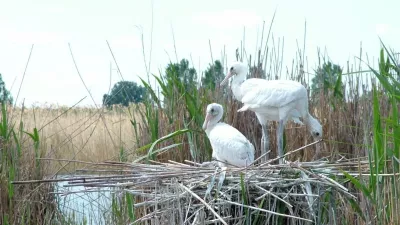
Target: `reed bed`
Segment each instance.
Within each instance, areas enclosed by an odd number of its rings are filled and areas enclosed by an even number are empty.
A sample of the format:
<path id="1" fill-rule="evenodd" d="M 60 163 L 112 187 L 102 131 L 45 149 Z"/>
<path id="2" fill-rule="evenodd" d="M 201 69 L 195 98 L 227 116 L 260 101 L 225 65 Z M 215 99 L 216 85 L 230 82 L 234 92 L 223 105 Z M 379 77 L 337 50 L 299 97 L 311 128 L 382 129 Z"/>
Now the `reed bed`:
<path id="1" fill-rule="evenodd" d="M 309 66 L 303 49 L 298 49 L 291 65 L 283 65 L 281 55 L 284 51 L 283 40 L 268 33 L 266 42 L 262 38 L 254 56 L 242 46 L 236 50 L 236 60 L 246 62 L 250 68 L 249 77 L 262 77 L 266 79 L 289 79 L 301 82 L 309 92 L 309 110 L 322 123 L 324 141 L 321 145 L 321 160 L 310 162 L 314 152 L 304 126 L 288 123 L 285 129 L 284 145 L 288 160 L 300 162 L 278 165 L 257 163 L 246 168 L 229 168 L 225 169 L 199 164 L 211 159 L 211 146 L 202 128 L 205 107 L 210 103 L 217 102 L 225 107 L 224 121 L 241 131 L 256 147 L 255 157 L 260 158 L 261 128 L 253 112 L 237 113 L 241 103 L 233 99 L 230 89 L 217 86 L 229 66 L 227 56 L 223 53 L 220 61 L 212 61 L 203 75 L 209 73 L 215 78 L 211 83 L 187 78 L 195 68 L 186 60 L 170 62 L 164 70 L 142 82 L 148 92 L 142 107 L 135 107 L 135 114 L 130 110 L 108 115 L 105 109 L 94 109 L 83 116 L 62 124 L 61 119 L 72 111 L 68 109 L 51 114 L 47 112 L 39 121 L 34 111 L 32 117 L 16 116 L 9 119 L 3 109 L 0 136 L 6 140 L 1 156 L 2 168 L 0 175 L 7 178 L 0 185 L 7 195 L 0 195 L 0 210 L 6 224 L 27 221 L 39 214 L 44 219 L 53 217 L 53 213 L 45 214 L 30 209 L 45 209 L 44 204 L 35 198 L 24 208 L 29 191 L 34 190 L 43 183 L 67 181 L 69 187 L 75 186 L 86 187 L 82 192 L 101 192 L 103 188 L 110 189 L 116 198 L 112 198 L 110 224 L 132 224 L 136 223 L 153 224 L 309 224 L 400 224 L 399 173 L 400 169 L 399 84 L 400 69 L 398 59 L 382 44 L 377 68 L 371 64 L 360 47 L 360 55 L 337 72 L 331 72 L 335 67 L 329 67 L 331 59 L 324 53 L 318 52 L 319 65 Z M 272 157 L 276 155 L 275 123 L 271 122 L 269 132 Z M 54 175 L 71 172 L 74 177 L 66 179 L 53 179 Z M 58 165 L 57 171 L 43 180 L 49 171 L 50 165 Z M 51 135 L 44 130 L 52 125 L 58 129 Z M 25 126 L 14 126 L 13 118 L 24 122 Z M 16 184 L 28 184 L 29 190 L 25 191 Z M 101 154 L 90 154 L 92 150 L 102 149 Z M 46 194 L 73 194 L 72 192 L 50 193 Z M 215 69 L 218 64 L 222 64 L 220 70 Z M 310 79 L 320 76 L 319 81 Z"/>
<path id="2" fill-rule="evenodd" d="M 86 188 L 79 192 L 91 192 L 106 188 L 119 196 L 123 193 L 133 195 L 136 201 L 133 207 L 137 217 L 133 224 L 147 221 L 151 224 L 214 224 L 246 224 L 249 220 L 253 224 L 269 222 L 273 223 L 302 224 L 312 223 L 319 224 L 330 221 L 332 215 L 328 211 L 333 203 L 338 210 L 346 210 L 348 203 L 357 199 L 356 194 L 352 192 L 342 171 L 357 177 L 369 176 L 369 161 L 365 159 L 343 159 L 333 162 L 323 159 L 311 162 L 289 162 L 285 164 L 272 164 L 279 159 L 275 158 L 265 163 L 255 163 L 245 168 L 229 167 L 222 168 L 215 166 L 215 161 L 200 164 L 187 160 L 183 163 L 170 160 L 164 163 L 143 159 L 144 162 L 127 163 L 111 161 L 100 163 L 94 163 L 86 162 L 91 168 L 77 170 L 75 177 L 64 179 L 17 181 L 13 184 L 19 184 L 69 181 L 64 187 L 81 186 Z M 306 148 L 308 146 L 303 147 L 287 153 L 286 156 Z M 335 203 L 325 200 L 332 196 L 336 197 Z M 62 195 L 75 194 L 77 192 L 57 192 Z"/>
<path id="3" fill-rule="evenodd" d="M 40 141 L 39 148 L 41 153 L 41 157 L 62 159 L 81 160 L 96 162 L 107 160 L 116 160 L 120 157 L 121 151 L 126 152 L 123 157 L 131 159 L 134 158 L 132 153 L 128 151 L 137 147 L 137 133 L 142 128 L 141 117 L 138 112 L 143 105 L 132 105 L 128 107 L 115 106 L 110 109 L 105 108 L 97 109 L 93 107 L 78 107 L 70 108 L 54 105 L 47 105 L 33 106 L 29 108 L 21 107 L 15 107 L 10 109 L 10 117 L 14 117 L 23 121 L 23 129 L 30 133 L 36 128 L 40 137 Z M 68 165 L 57 162 L 53 160 L 49 168 L 45 168 L 48 172 L 53 174 L 57 172 L 62 174 L 73 172 L 79 165 L 69 161 Z M 24 146 L 33 146 L 33 144 L 27 135 L 21 141 Z M 137 131 L 132 126 L 131 121 L 137 121 Z"/>

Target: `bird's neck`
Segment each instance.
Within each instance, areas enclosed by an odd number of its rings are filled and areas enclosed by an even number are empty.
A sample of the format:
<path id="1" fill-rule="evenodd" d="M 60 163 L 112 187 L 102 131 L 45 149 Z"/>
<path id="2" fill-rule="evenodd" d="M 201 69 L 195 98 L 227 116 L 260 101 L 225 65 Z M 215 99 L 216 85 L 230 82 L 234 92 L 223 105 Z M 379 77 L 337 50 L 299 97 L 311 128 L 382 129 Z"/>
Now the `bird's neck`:
<path id="1" fill-rule="evenodd" d="M 210 120 L 206 130 L 205 131 L 207 134 L 208 135 L 214 127 L 218 124 L 222 117 L 222 115 L 218 115 L 217 117 L 214 117 Z"/>
<path id="2" fill-rule="evenodd" d="M 236 99 L 240 101 L 242 97 L 241 88 L 242 83 L 246 80 L 246 74 L 237 74 L 232 81 L 232 91 Z"/>
<path id="3" fill-rule="evenodd" d="M 206 130 L 205 131 L 208 136 L 209 134 L 213 128 L 217 125 L 217 122 L 210 123 L 212 122 L 210 121 L 209 125 L 208 125 Z"/>
<path id="4" fill-rule="evenodd" d="M 310 127 L 311 123 L 311 118 L 313 118 L 309 113 L 304 117 L 303 118 L 304 122 L 307 127 Z"/>
<path id="5" fill-rule="evenodd" d="M 319 123 L 318 122 L 312 115 L 308 113 L 308 115 L 304 117 L 304 120 L 305 124 L 309 129 L 312 128 L 315 123 Z"/>

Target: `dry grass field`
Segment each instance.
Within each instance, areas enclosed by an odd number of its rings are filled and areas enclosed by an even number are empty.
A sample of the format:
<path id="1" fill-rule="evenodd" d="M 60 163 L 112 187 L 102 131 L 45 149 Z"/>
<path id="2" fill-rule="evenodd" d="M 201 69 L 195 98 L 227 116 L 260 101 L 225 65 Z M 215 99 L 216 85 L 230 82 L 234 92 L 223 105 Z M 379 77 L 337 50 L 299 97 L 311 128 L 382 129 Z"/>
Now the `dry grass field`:
<path id="1" fill-rule="evenodd" d="M 133 158 L 132 152 L 137 146 L 137 142 L 135 129 L 131 121 L 137 121 L 137 132 L 142 129 L 141 117 L 138 111 L 141 106 L 135 105 L 128 107 L 115 107 L 112 109 L 100 108 L 100 109 L 85 107 L 68 108 L 51 105 L 42 105 L 29 108 L 13 108 L 8 111 L 16 122 L 14 126 L 19 126 L 19 121 L 23 121 L 23 130 L 31 133 L 36 127 L 40 138 L 39 146 L 40 156 L 43 160 L 48 159 L 56 159 L 60 161 L 50 160 L 50 170 L 46 170 L 50 175 L 55 173 L 62 174 L 69 173 L 86 165 L 80 164 L 73 161 L 99 162 L 110 160 L 119 160 L 122 156 L 125 160 Z M 27 134 L 22 135 L 21 144 L 27 149 L 34 144 Z M 69 162 L 60 160 L 70 160 Z"/>

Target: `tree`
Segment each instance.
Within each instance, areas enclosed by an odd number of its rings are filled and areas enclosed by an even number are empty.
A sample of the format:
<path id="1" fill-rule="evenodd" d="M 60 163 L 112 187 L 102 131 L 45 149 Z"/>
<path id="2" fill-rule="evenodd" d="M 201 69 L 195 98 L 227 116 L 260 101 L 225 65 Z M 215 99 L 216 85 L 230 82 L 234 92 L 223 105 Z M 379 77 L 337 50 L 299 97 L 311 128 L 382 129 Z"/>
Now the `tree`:
<path id="1" fill-rule="evenodd" d="M 342 68 L 338 65 L 329 62 L 325 63 L 314 72 L 316 72 L 315 76 L 312 80 L 311 88 L 312 92 L 312 96 L 314 100 L 318 101 L 319 97 L 317 96 L 322 92 L 327 96 L 334 95 L 332 96 L 341 99 L 343 98 L 342 88 L 343 86 L 341 79 L 342 72 Z"/>
<path id="2" fill-rule="evenodd" d="M 186 91 L 187 90 L 191 90 L 192 88 L 196 88 L 197 82 L 197 73 L 195 69 L 193 68 L 189 68 L 189 62 L 187 59 L 183 59 L 178 63 L 172 63 L 168 64 L 168 65 L 165 72 L 165 76 L 169 81 L 178 80 L 182 83 Z M 172 82 L 170 82 L 170 85 L 172 85 Z"/>
<path id="3" fill-rule="evenodd" d="M 220 61 L 218 60 L 217 60 L 213 63 L 215 64 L 210 65 L 204 73 L 204 77 L 202 79 L 202 86 L 208 88 L 212 90 L 214 90 L 216 86 L 216 84 L 218 84 L 223 80 L 225 76 L 223 71 L 223 67 Z"/>
<path id="4" fill-rule="evenodd" d="M 6 89 L 5 84 L 5 83 L 2 78 L 2 76 L 0 73 L 0 102 L 3 103 L 5 102 L 11 104 L 13 103 L 13 99 L 9 91 Z"/>
<path id="5" fill-rule="evenodd" d="M 124 106 L 128 106 L 130 102 L 131 103 L 138 103 L 143 101 L 146 93 L 146 89 L 143 87 L 134 82 L 128 81 L 121 81 L 117 83 L 113 86 L 113 87 L 110 94 L 104 94 L 103 97 L 103 105 L 109 107 L 112 105 L 116 104 L 120 104 Z"/>

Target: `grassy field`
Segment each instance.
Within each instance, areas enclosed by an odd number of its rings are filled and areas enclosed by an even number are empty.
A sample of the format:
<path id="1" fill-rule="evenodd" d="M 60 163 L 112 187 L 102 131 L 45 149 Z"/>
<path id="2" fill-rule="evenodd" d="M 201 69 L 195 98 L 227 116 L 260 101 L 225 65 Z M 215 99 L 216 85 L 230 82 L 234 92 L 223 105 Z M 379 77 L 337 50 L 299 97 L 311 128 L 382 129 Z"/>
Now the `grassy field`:
<path id="1" fill-rule="evenodd" d="M 15 108 L 2 106 L 0 133 L 1 137 L 0 194 L 0 214 L 2 224 L 50 224 L 56 221 L 66 221 L 56 208 L 54 196 L 48 193 L 54 186 L 45 183 L 14 186 L 11 182 L 15 180 L 40 180 L 53 175 L 73 173 L 77 169 L 87 168 L 88 164 L 92 162 L 114 161 L 129 162 L 147 153 L 149 158 L 161 161 L 171 160 L 182 162 L 186 159 L 198 162 L 211 160 L 211 148 L 207 138 L 201 127 L 204 119 L 204 111 L 208 103 L 217 102 L 224 106 L 226 113 L 223 120 L 240 130 L 256 147 L 256 159 L 260 154 L 261 129 L 253 112 L 236 113 L 241 104 L 234 100 L 229 89 L 202 85 L 196 86 L 187 85 L 179 77 L 179 70 L 168 73 L 149 78 L 157 82 L 159 90 L 142 81 L 150 94 L 142 105 L 133 105 L 128 108 L 116 108 L 112 110 L 88 108 L 69 108 L 53 106 L 44 106 L 28 108 Z M 305 68 L 305 59 L 301 57 L 295 60 L 290 69 L 283 70 L 278 54 L 280 46 L 271 46 L 271 51 L 261 54 L 262 49 L 258 58 L 247 57 L 244 49 L 238 50 L 237 59 L 248 63 L 252 67 L 250 77 L 259 77 L 263 75 L 269 80 L 278 75 L 302 82 L 309 89 L 310 99 L 310 111 L 322 123 L 324 132 L 324 141 L 321 145 L 322 153 L 319 157 L 325 157 L 333 162 L 355 158 L 369 160 L 370 176 L 362 178 L 346 174 L 346 186 L 358 197 L 356 202 L 341 202 L 337 199 L 337 205 L 346 204 L 345 208 L 325 209 L 329 215 L 322 222 L 326 224 L 400 224 L 399 212 L 400 208 L 400 183 L 399 179 L 400 133 L 399 120 L 400 70 L 392 52 L 383 45 L 376 68 L 367 66 L 361 59 L 349 63 L 338 76 L 336 80 L 316 95 L 312 95 L 310 80 L 316 74 L 310 73 L 315 68 Z M 290 151 L 313 141 L 304 126 L 296 125 L 290 122 L 285 129 L 285 150 Z M 289 157 L 290 160 L 310 161 L 315 153 L 314 147 L 310 147 Z M 272 157 L 276 154 L 275 124 L 271 123 L 270 134 Z M 124 223 L 133 218 L 118 214 L 121 218 L 119 222 Z M 153 150 L 170 147 L 160 153 Z M 157 143 L 156 148 L 151 148 L 152 143 Z M 300 49 L 296 55 L 302 56 Z M 325 60 L 321 57 L 321 67 Z"/>
<path id="2" fill-rule="evenodd" d="M 130 121 L 142 121 L 138 112 L 140 106 L 136 105 L 132 105 L 128 108 L 124 107 L 114 107 L 113 109 L 75 108 L 69 109 L 65 107 L 47 106 L 43 106 L 28 108 L 13 108 L 9 109 L 11 116 L 20 119 L 23 123 L 23 130 L 30 132 L 36 128 L 40 137 L 39 149 L 42 158 L 61 159 L 72 160 L 70 162 L 59 162 L 51 161 L 52 163 L 49 173 L 69 173 L 80 167 L 73 160 L 93 162 L 99 162 L 109 160 L 119 160 L 121 152 L 128 151 L 132 152 L 137 147 L 135 130 Z M 33 143 L 29 136 L 25 136 L 21 141 L 22 148 L 26 148 Z M 142 129 L 143 124 L 138 123 L 138 131 Z M 128 155 L 124 154 L 125 160 L 128 159 Z M 131 161 L 133 155 L 130 153 L 129 158 Z"/>
<path id="3" fill-rule="evenodd" d="M 17 180 L 41 179 L 54 177 L 57 175 L 72 174 L 78 169 L 85 169 L 90 162 L 95 163 L 109 160 L 114 161 L 124 161 L 131 160 L 137 156 L 134 150 L 138 148 L 137 133 L 144 129 L 142 117 L 138 112 L 144 105 L 132 105 L 128 107 L 115 107 L 111 109 L 79 108 L 71 108 L 45 105 L 28 108 L 15 108 L 3 105 L 2 121 L 1 156 L 1 170 L 2 178 L 0 183 L 1 189 L 6 191 L 0 193 L 1 204 L 0 209 L 3 225 L 8 221 L 38 224 L 51 221 L 45 215 L 54 214 L 56 205 L 54 197 L 46 193 L 50 192 L 54 186 L 46 184 L 37 186 L 33 185 L 22 186 L 15 189 L 9 183 L 11 178 Z M 43 203 L 36 199 L 44 199 Z M 34 217 L 35 214 L 43 216 Z M 12 202 L 6 199 L 13 199 Z M 83 161 L 87 163 L 78 163 Z"/>

